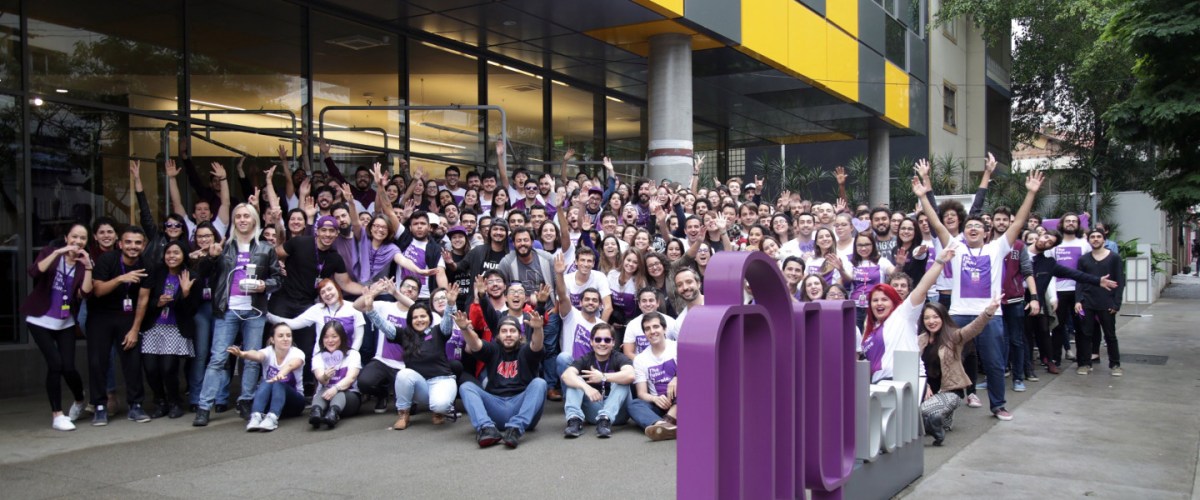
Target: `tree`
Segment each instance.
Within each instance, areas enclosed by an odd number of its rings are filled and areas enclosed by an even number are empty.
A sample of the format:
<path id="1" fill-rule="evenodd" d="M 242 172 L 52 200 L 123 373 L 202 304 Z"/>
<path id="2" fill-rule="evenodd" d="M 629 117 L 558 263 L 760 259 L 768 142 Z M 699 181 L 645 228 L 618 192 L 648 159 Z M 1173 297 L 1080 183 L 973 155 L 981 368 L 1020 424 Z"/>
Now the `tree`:
<path id="1" fill-rule="evenodd" d="M 1103 34 L 1103 41 L 1136 58 L 1131 72 L 1137 81 L 1123 98 L 1103 114 L 1113 136 L 1132 142 L 1145 142 L 1155 145 L 1153 154 L 1160 172 L 1151 182 L 1149 190 L 1163 210 L 1176 217 L 1186 214 L 1188 209 L 1200 203 L 1200 102 L 1200 55 L 1194 49 L 1200 45 L 1200 1 L 1168 0 L 1126 0 L 1110 19 Z"/>

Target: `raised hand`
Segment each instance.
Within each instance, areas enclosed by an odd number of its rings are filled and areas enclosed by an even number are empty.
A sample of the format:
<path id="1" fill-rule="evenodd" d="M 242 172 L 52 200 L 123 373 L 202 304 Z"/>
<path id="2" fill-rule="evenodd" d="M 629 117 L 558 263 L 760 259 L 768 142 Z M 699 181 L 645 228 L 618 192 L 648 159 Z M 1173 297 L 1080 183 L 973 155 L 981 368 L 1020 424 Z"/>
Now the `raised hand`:
<path id="1" fill-rule="evenodd" d="M 273 179 L 278 165 L 273 165 L 265 171 L 264 175 L 267 183 L 270 184 Z"/>
<path id="2" fill-rule="evenodd" d="M 840 166 L 835 167 L 835 178 L 838 185 L 844 185 L 848 177 L 844 168 L 845 167 L 838 165 Z"/>
<path id="3" fill-rule="evenodd" d="M 464 330 L 471 326 L 471 322 L 469 318 L 468 314 L 462 311 L 456 311 L 453 316 L 455 324 L 458 326 L 460 330 Z"/>
<path id="4" fill-rule="evenodd" d="M 482 273 L 474 278 L 474 290 L 478 297 L 484 297 L 486 290 L 486 281 Z"/>
<path id="5" fill-rule="evenodd" d="M 938 254 L 936 261 L 942 264 L 945 264 L 952 260 L 956 253 L 962 249 L 962 243 L 958 240 L 952 240 L 951 243 Z"/>
<path id="6" fill-rule="evenodd" d="M 255 187 L 253 193 L 248 197 L 247 202 L 249 205 L 256 207 L 258 206 L 258 202 L 260 191 L 258 187 Z"/>
<path id="7" fill-rule="evenodd" d="M 559 253 L 555 258 L 554 263 L 554 269 L 556 273 L 560 275 L 564 275 L 567 267 L 565 261 L 563 254 Z"/>
<path id="8" fill-rule="evenodd" d="M 210 164 L 212 171 L 212 176 L 219 178 L 226 178 L 226 172 L 223 166 L 218 162 L 214 161 Z"/>
<path id="9" fill-rule="evenodd" d="M 448 303 L 456 303 L 458 296 L 460 293 L 460 287 L 454 282 L 449 284 L 446 290 L 446 295 Z"/>
<path id="10" fill-rule="evenodd" d="M 1000 306 L 1000 302 L 1001 298 L 998 294 L 992 298 L 990 303 L 985 308 L 985 313 L 989 315 L 993 315 Z"/>
<path id="11" fill-rule="evenodd" d="M 916 174 L 923 180 L 928 179 L 930 170 L 930 164 L 927 159 L 921 159 L 916 162 L 914 169 Z"/>
<path id="12" fill-rule="evenodd" d="M 543 283 L 539 288 L 536 294 L 536 298 L 538 302 L 544 303 L 550 299 L 551 290 L 549 284 Z"/>
<path id="13" fill-rule="evenodd" d="M 380 162 L 375 162 L 372 166 L 372 172 L 375 179 L 376 184 L 382 189 L 386 185 L 387 181 L 382 172 L 382 166 Z"/>
<path id="14" fill-rule="evenodd" d="M 576 152 L 573 148 L 568 148 L 564 154 L 563 159 L 564 161 L 568 161 L 570 160 L 575 156 Z"/>
<path id="15" fill-rule="evenodd" d="M 352 202 L 354 199 L 351 189 L 350 185 L 348 183 L 339 184 L 343 199 L 348 203 Z"/>
<path id="16" fill-rule="evenodd" d="M 129 167 L 131 178 L 135 184 L 135 191 L 140 192 L 143 190 L 143 186 L 141 178 L 140 167 L 140 160 L 130 160 Z"/>
<path id="17" fill-rule="evenodd" d="M 715 225 L 717 229 L 721 231 L 725 231 L 728 225 L 728 218 L 722 213 L 718 213 L 714 218 Z"/>
<path id="18" fill-rule="evenodd" d="M 311 178 L 307 177 L 300 183 L 298 195 L 299 199 L 303 199 L 309 195 L 311 191 Z"/>
<path id="19" fill-rule="evenodd" d="M 175 160 L 168 158 L 165 163 L 165 172 L 168 178 L 174 178 L 180 173 L 180 169 L 176 165 Z"/>
<path id="20" fill-rule="evenodd" d="M 308 218 L 312 218 L 317 212 L 317 210 L 313 196 L 309 195 L 303 197 L 301 204 L 302 208 Z"/>
<path id="21" fill-rule="evenodd" d="M 277 152 L 282 165 L 283 163 L 285 166 L 288 162 L 288 156 L 286 147 L 281 143 L 278 147 Z"/>
<path id="22" fill-rule="evenodd" d="M 695 155 L 695 159 L 693 167 L 693 175 L 699 175 L 702 166 L 706 158 L 706 154 L 700 153 Z"/>
<path id="23" fill-rule="evenodd" d="M 918 200 L 918 209 L 920 202 L 919 200 L 925 197 L 929 190 L 921 181 L 917 176 L 914 176 L 911 181 L 911 187 L 913 194 L 917 196 Z"/>
<path id="24" fill-rule="evenodd" d="M 543 327 L 545 323 L 544 319 L 542 315 L 535 313 L 529 315 L 528 321 L 528 325 L 535 329 L 539 329 Z"/>
<path id="25" fill-rule="evenodd" d="M 1044 174 L 1040 171 L 1031 171 L 1027 177 L 1025 185 L 1028 192 L 1035 193 L 1040 189 L 1044 179 Z"/>
<path id="26" fill-rule="evenodd" d="M 189 270 L 186 269 L 182 271 L 179 277 L 180 287 L 185 293 L 189 293 L 195 281 L 195 280 L 191 278 Z"/>
<path id="27" fill-rule="evenodd" d="M 331 148 L 324 138 L 320 138 L 318 141 L 318 145 L 320 153 L 325 157 L 329 157 Z"/>
<path id="28" fill-rule="evenodd" d="M 495 144 L 495 151 L 498 159 L 502 159 L 506 154 L 506 146 L 504 140 L 498 140 Z"/>
<path id="29" fill-rule="evenodd" d="M 984 173 L 989 176 L 993 173 L 996 168 L 998 163 L 993 154 L 990 151 L 987 155 L 987 158 L 985 162 L 985 168 Z"/>
<path id="30" fill-rule="evenodd" d="M 840 212 L 848 209 L 848 205 L 847 200 L 843 198 L 838 198 L 836 202 L 835 208 L 835 212 Z"/>
<path id="31" fill-rule="evenodd" d="M 243 166 L 245 160 L 244 156 L 240 157 L 236 166 L 237 171 L 240 178 L 246 178 L 245 172 Z"/>

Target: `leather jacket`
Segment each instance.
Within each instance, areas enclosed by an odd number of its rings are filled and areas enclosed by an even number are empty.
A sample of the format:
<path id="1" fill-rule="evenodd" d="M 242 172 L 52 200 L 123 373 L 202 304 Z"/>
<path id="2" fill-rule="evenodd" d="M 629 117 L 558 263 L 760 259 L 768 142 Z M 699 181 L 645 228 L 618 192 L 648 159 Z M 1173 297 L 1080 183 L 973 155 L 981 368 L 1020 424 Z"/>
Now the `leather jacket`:
<path id="1" fill-rule="evenodd" d="M 206 256 L 200 260 L 197 269 L 201 276 L 210 278 L 209 282 L 212 284 L 212 304 L 214 317 L 222 317 L 228 310 L 230 283 L 237 264 L 237 241 L 228 241 L 219 257 Z M 250 242 L 250 263 L 255 264 L 257 277 L 265 282 L 265 292 L 250 294 L 252 307 L 266 314 L 268 294 L 279 288 L 282 276 L 275 248 L 270 245 L 255 238 Z M 229 236 L 233 240 L 236 236 Z"/>

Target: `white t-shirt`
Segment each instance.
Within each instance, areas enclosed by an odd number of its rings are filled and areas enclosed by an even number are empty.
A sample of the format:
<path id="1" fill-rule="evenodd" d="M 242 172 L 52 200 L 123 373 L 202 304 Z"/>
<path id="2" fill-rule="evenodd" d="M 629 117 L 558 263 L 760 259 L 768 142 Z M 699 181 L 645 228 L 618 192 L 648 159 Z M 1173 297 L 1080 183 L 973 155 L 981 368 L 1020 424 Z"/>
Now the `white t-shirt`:
<path id="1" fill-rule="evenodd" d="M 226 234 L 228 228 L 226 223 L 222 222 L 214 213 L 211 222 L 218 235 L 223 240 Z M 194 241 L 194 232 L 198 224 L 194 222 L 190 216 L 183 217 L 188 232 L 189 238 Z"/>
<path id="2" fill-rule="evenodd" d="M 1002 295 L 1003 261 L 1012 247 L 1006 237 L 1000 237 L 980 248 L 972 249 L 964 245 L 955 254 L 951 262 L 953 287 L 949 315 L 968 315 L 975 316 L 981 314 L 994 296 Z M 1002 311 L 998 308 L 994 315 L 1001 316 Z"/>
<path id="3" fill-rule="evenodd" d="M 397 343 L 390 342 L 382 330 L 378 329 L 378 336 L 374 358 L 390 368 L 398 370 L 404 369 L 403 350 Z M 404 328 L 407 324 L 407 309 L 401 308 L 396 302 L 380 301 L 374 301 L 373 308 L 380 317 L 394 325 L 397 329 Z"/>
<path id="4" fill-rule="evenodd" d="M 815 241 L 810 240 L 806 242 L 802 242 L 797 238 L 788 241 L 782 244 L 777 253 L 777 259 L 781 261 L 790 256 L 795 256 L 800 257 L 803 262 L 813 257 L 815 249 Z"/>
<path id="5" fill-rule="evenodd" d="M 885 283 L 894 271 L 894 266 L 888 259 L 881 257 L 876 264 L 864 259 L 858 266 L 854 265 L 852 259 L 848 257 L 843 259 L 845 269 L 851 273 L 851 281 L 848 299 L 856 301 L 856 307 L 865 308 L 869 306 L 869 298 L 867 294 L 875 284 Z"/>
<path id="6" fill-rule="evenodd" d="M 635 344 L 635 353 L 640 353 L 649 348 L 649 343 L 644 334 L 642 323 L 644 313 L 629 321 L 627 325 L 623 343 L 626 344 Z M 681 322 L 665 314 L 661 314 L 666 321 L 666 335 L 669 340 L 678 340 L 679 328 Z"/>
<path id="7" fill-rule="evenodd" d="M 816 256 L 805 261 L 805 275 L 816 275 L 821 277 L 828 284 L 842 284 L 841 271 L 835 267 L 823 275 L 819 273 L 825 262 L 824 256 Z"/>
<path id="8" fill-rule="evenodd" d="M 646 381 L 648 393 L 655 396 L 662 394 L 666 394 L 668 382 L 677 375 L 677 345 L 675 341 L 664 339 L 665 347 L 661 356 L 655 356 L 652 349 L 648 348 L 636 356 L 633 361 L 635 376 L 635 385 Z"/>
<path id="9" fill-rule="evenodd" d="M 328 368 L 336 368 L 336 372 L 330 379 L 327 385 L 322 383 L 315 393 L 319 394 L 341 382 L 348 374 L 351 369 L 362 369 L 361 356 L 357 350 L 348 350 L 344 354 L 340 351 L 329 352 L 323 349 L 315 354 L 312 363 L 312 368 L 315 374 L 323 374 Z M 349 390 L 358 392 L 357 378 Z"/>
<path id="10" fill-rule="evenodd" d="M 283 382 L 292 385 L 299 393 L 303 394 L 303 362 L 306 358 L 304 352 L 295 347 L 291 347 L 282 362 L 279 362 L 276 356 L 274 347 L 269 346 L 257 351 L 265 357 L 262 372 L 262 377 L 261 381 L 264 383 L 273 378 L 281 371 L 283 366 L 294 360 L 301 360 L 300 367 L 288 373 Z"/>
<path id="11" fill-rule="evenodd" d="M 316 341 L 309 352 L 318 352 L 322 349 L 320 345 L 321 331 L 326 323 L 333 321 L 337 321 L 341 323 L 348 337 L 351 349 L 356 351 L 360 349 L 364 335 L 365 319 L 362 313 L 354 308 L 351 302 L 343 301 L 339 304 L 328 306 L 323 303 L 315 304 L 293 319 L 279 317 L 273 314 L 268 314 L 268 320 L 274 323 L 284 323 L 293 329 L 298 329 L 313 326 L 317 329 Z"/>
<path id="12" fill-rule="evenodd" d="M 581 284 L 577 284 L 577 272 L 573 272 L 565 276 L 564 280 L 567 287 L 567 291 L 573 307 L 578 308 L 581 300 L 583 291 L 589 288 L 596 288 L 600 293 L 601 298 L 611 295 L 606 276 L 596 270 L 591 270 L 585 283 Z"/>
<path id="13" fill-rule="evenodd" d="M 1091 252 L 1090 244 L 1084 239 L 1077 238 L 1071 241 L 1064 241 L 1060 244 L 1052 249 L 1053 255 L 1058 264 L 1071 269 L 1077 269 L 1079 261 L 1082 255 Z M 1058 278 L 1057 291 L 1062 292 L 1070 292 L 1076 290 L 1076 281 L 1065 278 Z"/>
<path id="14" fill-rule="evenodd" d="M 864 353 L 872 366 L 872 384 L 886 378 L 893 378 L 894 356 L 895 351 L 906 351 L 919 352 L 919 346 L 917 336 L 917 323 L 921 316 L 922 306 L 913 305 L 910 300 L 903 300 L 879 328 L 882 334 L 878 333 L 864 340 L 859 340 L 859 350 Z M 882 339 L 882 346 L 877 344 Z"/>
<path id="15" fill-rule="evenodd" d="M 636 302 L 637 288 L 636 280 L 633 276 L 629 277 L 624 285 L 620 285 L 620 270 L 614 269 L 608 273 L 608 285 L 611 295 L 611 300 L 614 310 L 625 310 L 627 317 L 638 311 Z"/>
<path id="16" fill-rule="evenodd" d="M 563 326 L 560 335 L 560 344 L 561 352 L 571 353 L 572 359 L 577 359 L 591 351 L 591 332 L 594 326 L 602 321 L 599 315 L 595 316 L 594 321 L 588 322 L 579 309 L 573 308 L 567 316 L 563 317 Z"/>

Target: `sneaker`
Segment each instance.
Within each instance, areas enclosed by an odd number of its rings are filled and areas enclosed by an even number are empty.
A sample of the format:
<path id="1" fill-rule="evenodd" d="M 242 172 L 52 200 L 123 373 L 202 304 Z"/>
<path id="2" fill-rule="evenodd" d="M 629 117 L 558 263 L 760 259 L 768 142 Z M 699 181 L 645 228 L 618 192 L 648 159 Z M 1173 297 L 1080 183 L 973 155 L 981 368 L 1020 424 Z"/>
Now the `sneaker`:
<path id="1" fill-rule="evenodd" d="M 555 388 L 550 388 L 547 392 L 547 399 L 551 401 L 563 401 L 563 394 L 559 389 Z"/>
<path id="2" fill-rule="evenodd" d="M 1088 375 L 1090 372 L 1090 367 L 1081 365 L 1077 368 L 1076 373 L 1079 375 Z"/>
<path id="3" fill-rule="evenodd" d="M 1038 377 L 1034 374 L 1029 374 L 1025 377 L 1025 381 L 1030 382 L 1036 382 L 1040 381 L 1039 377 Z"/>
<path id="4" fill-rule="evenodd" d="M 521 434 L 519 430 L 513 427 L 506 427 L 502 437 L 504 444 L 507 448 L 513 449 L 517 448 Z"/>
<path id="5" fill-rule="evenodd" d="M 76 429 L 76 426 L 72 423 L 72 419 L 65 415 L 60 415 L 53 418 L 52 423 L 52 428 L 61 431 L 72 431 Z"/>
<path id="6" fill-rule="evenodd" d="M 1004 408 L 1000 408 L 993 413 L 995 417 L 1002 421 L 1009 421 L 1013 420 L 1013 415 L 1009 411 Z"/>
<path id="7" fill-rule="evenodd" d="M 92 425 L 95 426 L 106 426 L 108 423 L 108 413 L 106 407 L 102 405 L 95 407 L 93 414 Z"/>
<path id="8" fill-rule="evenodd" d="M 151 418 L 142 408 L 141 404 L 133 403 L 130 405 L 127 418 L 132 421 L 142 423 L 150 422 Z"/>
<path id="9" fill-rule="evenodd" d="M 244 420 L 248 420 L 252 412 L 251 407 L 251 400 L 241 400 L 239 399 L 236 403 L 236 408 L 239 416 Z"/>
<path id="10" fill-rule="evenodd" d="M 203 427 L 207 426 L 210 420 L 210 414 L 209 410 L 200 408 L 196 411 L 196 415 L 193 421 L 193 427 Z"/>
<path id="11" fill-rule="evenodd" d="M 387 404 L 387 400 L 386 396 L 377 398 L 374 409 L 374 413 L 379 414 L 387 413 L 389 409 Z"/>
<path id="12" fill-rule="evenodd" d="M 650 426 L 645 429 L 645 434 L 653 441 L 672 440 L 676 438 L 677 426 L 661 421 Z"/>
<path id="13" fill-rule="evenodd" d="M 1015 381 L 1013 385 L 1013 388 L 1014 392 L 1025 392 L 1026 390 L 1026 386 L 1024 382 L 1022 381 Z"/>
<path id="14" fill-rule="evenodd" d="M 1074 361 L 1076 360 L 1076 357 L 1072 351 L 1069 348 L 1065 350 L 1065 356 L 1067 360 Z"/>
<path id="15" fill-rule="evenodd" d="M 986 390 L 987 388 L 987 381 L 983 381 L 978 383 L 975 385 L 976 390 Z"/>
<path id="16" fill-rule="evenodd" d="M 278 416 L 272 413 L 267 413 L 263 418 L 260 424 L 259 428 L 264 432 L 270 432 L 278 428 Z"/>
<path id="17" fill-rule="evenodd" d="M 261 427 L 263 420 L 263 415 L 257 412 L 253 412 L 250 417 L 249 421 L 245 428 L 247 432 L 254 432 L 262 430 Z"/>
<path id="18" fill-rule="evenodd" d="M 186 414 L 186 413 L 182 405 L 177 403 L 175 403 L 170 405 L 170 408 L 167 416 L 171 419 L 176 419 L 181 417 Z"/>
<path id="19" fill-rule="evenodd" d="M 568 438 L 578 438 L 582 433 L 583 423 L 582 419 L 575 417 L 568 420 L 567 425 L 564 431 L 564 436 Z"/>
<path id="20" fill-rule="evenodd" d="M 1123 370 L 1120 366 L 1116 366 L 1116 367 L 1111 368 L 1111 375 L 1117 377 L 1123 376 Z"/>
<path id="21" fill-rule="evenodd" d="M 477 442 L 481 448 L 486 448 L 494 445 L 501 441 L 502 437 L 499 431 L 493 426 L 488 426 L 482 428 L 477 431 Z"/>
<path id="22" fill-rule="evenodd" d="M 966 399 L 968 407 L 975 408 L 981 408 L 982 404 L 979 398 L 976 394 L 969 394 Z"/>
<path id="23" fill-rule="evenodd" d="M 1093 361 L 1097 361 L 1101 359 L 1100 355 L 1098 354 L 1094 354 L 1091 356 L 1091 360 Z"/>
<path id="24" fill-rule="evenodd" d="M 148 414 L 151 419 L 157 419 L 165 417 L 168 413 L 168 407 L 166 403 L 162 401 L 157 401 L 155 405 L 155 409 Z"/>
<path id="25" fill-rule="evenodd" d="M 1051 361 L 1047 363 L 1047 372 L 1051 374 L 1055 374 L 1056 375 L 1061 373 L 1061 370 L 1058 365 Z"/>
<path id="26" fill-rule="evenodd" d="M 70 408 L 67 414 L 68 417 L 71 422 L 77 421 L 80 417 L 86 408 L 86 404 L 81 402 L 74 402 Z"/>
<path id="27" fill-rule="evenodd" d="M 612 431 L 610 418 L 609 420 L 607 417 L 602 417 L 597 420 L 596 429 L 597 437 L 602 438 L 607 438 L 611 437 Z"/>

